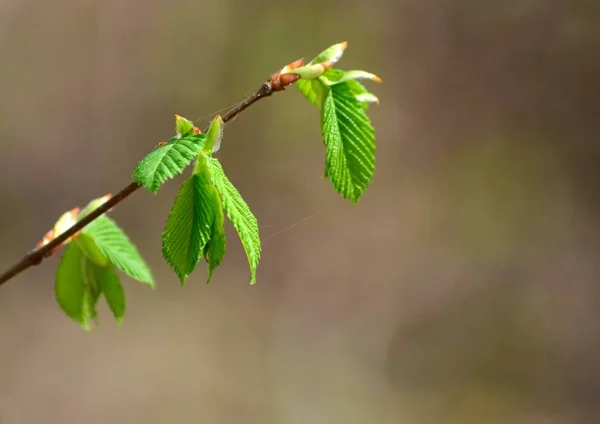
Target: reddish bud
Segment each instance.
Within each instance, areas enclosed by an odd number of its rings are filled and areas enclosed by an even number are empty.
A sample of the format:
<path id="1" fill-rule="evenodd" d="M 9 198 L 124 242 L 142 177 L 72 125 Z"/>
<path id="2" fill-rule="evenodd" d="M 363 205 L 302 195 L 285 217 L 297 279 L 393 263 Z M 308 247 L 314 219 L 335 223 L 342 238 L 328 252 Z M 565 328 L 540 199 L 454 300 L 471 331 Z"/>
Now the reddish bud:
<path id="1" fill-rule="evenodd" d="M 300 75 L 291 73 L 289 74 L 285 74 L 280 76 L 279 79 L 280 82 L 283 87 L 287 86 L 295 82 L 300 79 Z"/>

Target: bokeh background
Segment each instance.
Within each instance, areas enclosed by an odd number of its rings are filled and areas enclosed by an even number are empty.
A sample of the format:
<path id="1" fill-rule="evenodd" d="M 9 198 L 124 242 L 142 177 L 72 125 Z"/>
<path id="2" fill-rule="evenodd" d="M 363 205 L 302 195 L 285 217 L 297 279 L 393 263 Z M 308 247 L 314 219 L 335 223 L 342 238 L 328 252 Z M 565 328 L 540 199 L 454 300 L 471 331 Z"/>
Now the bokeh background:
<path id="1" fill-rule="evenodd" d="M 299 56 L 309 58 L 336 41 L 350 41 L 339 67 L 365 69 L 381 75 L 385 84 L 371 87 L 382 103 L 370 110 L 379 143 L 375 180 L 357 206 L 341 200 L 322 176 L 324 156 L 316 111 L 293 88 L 253 106 L 227 127 L 219 158 L 258 218 L 265 244 L 256 287 L 249 287 L 247 264 L 235 233 L 228 227 L 229 251 L 211 286 L 205 284 L 206 271 L 201 265 L 183 289 L 160 255 L 160 233 L 182 177 L 164 186 L 156 196 L 140 190 L 112 212 L 151 264 L 159 286 L 154 291 L 126 279 L 128 311 L 123 327 L 117 328 L 105 304 L 100 307 L 100 327 L 87 334 L 62 314 L 53 297 L 53 281 L 58 255 L 0 287 L 0 423 L 246 423 L 251 424 L 362 423 L 520 423 L 543 424 L 600 422 L 600 264 L 599 260 L 600 92 L 600 3 L 596 0 L 549 1 L 535 0 L 371 0 L 239 1 L 225 0 L 0 0 L 0 266 L 5 269 L 33 246 L 63 211 L 125 186 L 136 163 L 158 142 L 172 136 L 175 112 L 205 125 L 214 114 L 254 91 L 268 75 Z"/>

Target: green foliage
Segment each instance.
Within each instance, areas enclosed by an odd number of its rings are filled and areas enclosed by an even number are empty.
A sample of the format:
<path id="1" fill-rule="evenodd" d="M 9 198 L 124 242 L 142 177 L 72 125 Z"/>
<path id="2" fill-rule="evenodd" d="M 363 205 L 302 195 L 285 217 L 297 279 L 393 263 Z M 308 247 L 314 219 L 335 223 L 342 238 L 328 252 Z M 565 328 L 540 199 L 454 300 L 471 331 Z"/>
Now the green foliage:
<path id="1" fill-rule="evenodd" d="M 92 270 L 98 284 L 99 292 L 103 294 L 109 307 L 111 310 L 118 324 L 121 325 L 125 312 L 125 294 L 119 278 L 112 264 L 106 267 L 102 267 L 90 262 L 90 267 Z"/>
<path id="2" fill-rule="evenodd" d="M 57 270 L 55 284 L 55 295 L 58 303 L 65 314 L 86 328 L 87 324 L 87 319 L 85 303 L 88 299 L 86 299 L 86 284 L 83 269 L 83 261 L 85 257 L 82 251 L 75 244 L 70 244 L 66 247 Z"/>
<path id="3" fill-rule="evenodd" d="M 175 136 L 166 143 L 161 143 L 138 164 L 133 173 L 133 181 L 155 193 L 164 182 L 182 172 L 196 158 L 193 173 L 180 187 L 166 222 L 162 237 L 162 252 L 166 261 L 176 273 L 182 286 L 202 258 L 208 265 L 207 283 L 211 281 L 215 270 L 223 261 L 227 245 L 224 224 L 226 214 L 236 230 L 246 253 L 250 270 L 250 284 L 254 284 L 261 255 L 261 242 L 257 220 L 238 191 L 227 177 L 220 162 L 211 156 L 219 150 L 223 135 L 224 122 L 219 115 L 211 123 L 207 134 L 201 134 L 191 121 L 176 114 Z M 271 77 L 282 87 L 295 81 L 301 94 L 320 110 L 321 133 L 325 146 L 325 174 L 339 194 L 353 202 L 357 202 L 372 180 L 375 167 L 375 139 L 374 130 L 366 113 L 369 104 L 379 100 L 359 80 L 381 81 L 376 75 L 363 71 L 344 71 L 331 68 L 341 57 L 347 45 L 344 41 L 329 47 L 304 66 L 301 60 L 293 62 Z M 131 241 L 113 220 L 103 214 L 72 237 L 75 242 L 67 244 L 57 271 L 55 287 L 57 301 L 64 312 L 88 331 L 97 316 L 96 307 L 99 297 L 103 294 L 117 322 L 121 323 L 125 313 L 125 294 L 116 269 L 141 282 L 154 287 L 154 281 L 150 270 Z M 76 208 L 61 216 L 50 237 L 55 237 L 88 214 L 110 198 L 106 195 L 89 203 L 81 212 Z M 275 80 L 285 74 L 295 74 L 291 78 Z"/>
<path id="4" fill-rule="evenodd" d="M 354 96 L 350 88 L 345 84 L 338 84 L 330 87 L 329 91 L 323 102 L 321 117 L 322 134 L 326 147 L 326 159 L 325 174 L 339 193 L 346 199 L 356 202 L 369 184 L 373 176 L 375 165 L 375 141 L 374 132 L 369 120 L 359 102 Z"/>
<path id="5" fill-rule="evenodd" d="M 202 173 L 193 173 L 181 186 L 170 213 L 163 234 L 163 243 L 162 250 L 164 258 L 177 274 L 182 284 L 195 268 L 204 251 L 205 246 L 209 243 L 212 234 L 216 207 L 219 203 L 218 196 L 208 176 Z"/>
<path id="6" fill-rule="evenodd" d="M 312 104 L 317 107 L 320 107 L 321 103 L 322 93 L 325 87 L 319 80 L 301 80 L 296 81 L 296 85 L 302 95 Z"/>
<path id="7" fill-rule="evenodd" d="M 222 207 L 220 200 L 216 206 L 215 217 L 211 231 L 211 236 L 209 241 L 205 247 L 203 255 L 205 260 L 208 264 L 208 275 L 207 284 L 211 281 L 214 271 L 221 263 L 224 257 L 226 250 L 226 238 L 224 224 L 224 213 Z"/>
<path id="8" fill-rule="evenodd" d="M 377 82 L 382 82 L 377 76 L 365 71 L 346 71 L 330 68 L 317 78 L 308 80 L 302 78 L 296 83 L 301 94 L 312 104 L 321 109 L 321 132 L 326 148 L 325 175 L 330 180 L 336 191 L 347 199 L 357 203 L 372 179 L 375 167 L 375 141 L 374 130 L 366 113 L 369 103 L 378 102 L 377 97 L 368 91 L 358 80 L 367 79 Z M 340 45 L 335 45 L 323 52 L 308 64 L 326 61 L 333 57 L 335 61 L 341 57 Z"/>
<path id="9" fill-rule="evenodd" d="M 203 147 L 206 140 L 206 135 L 202 134 L 189 134 L 181 138 L 173 137 L 165 144 L 156 148 L 150 153 L 138 164 L 133 173 L 133 181 L 143 186 L 155 194 L 161 185 L 166 181 L 181 173 L 191 162 L 197 155 Z"/>
<path id="10" fill-rule="evenodd" d="M 82 230 L 82 234 L 87 235 L 92 238 L 100 253 L 120 270 L 132 278 L 140 282 L 148 284 L 154 288 L 154 282 L 151 271 L 139 253 L 137 249 L 127 236 L 117 225 L 114 221 L 106 216 L 102 216 L 95 220 Z"/>
<path id="11" fill-rule="evenodd" d="M 261 249 L 261 243 L 257 220 L 240 194 L 227 177 L 219 161 L 212 157 L 209 162 L 213 181 L 221 197 L 224 210 L 237 231 L 247 255 L 251 273 L 250 284 L 256 283 L 256 270 L 260 259 Z"/>
<path id="12" fill-rule="evenodd" d="M 80 233 L 74 240 L 74 242 L 84 253 L 91 261 L 101 266 L 107 266 L 110 262 L 106 256 L 102 253 L 96 244 L 93 237 L 86 233 Z"/>
<path id="13" fill-rule="evenodd" d="M 97 322 L 97 315 L 96 306 L 101 294 L 104 294 L 108 304 L 116 320 L 120 325 L 125 312 L 125 295 L 118 276 L 110 263 L 106 266 L 100 266 L 88 258 L 78 244 L 71 243 L 66 248 L 57 271 L 55 285 L 55 293 L 57 301 L 64 313 L 88 331 L 91 329 L 90 322 Z"/>
<path id="14" fill-rule="evenodd" d="M 180 138 L 184 136 L 192 134 L 194 127 L 193 122 L 187 119 L 175 114 L 176 123 L 175 127 L 176 133 L 176 138 Z"/>
<path id="15" fill-rule="evenodd" d="M 163 256 L 176 273 L 183 284 L 195 268 L 201 257 L 208 263 L 208 276 L 207 283 L 211 281 L 215 269 L 222 263 L 226 250 L 226 239 L 224 227 L 224 210 L 238 232 L 247 255 L 251 271 L 251 284 L 256 283 L 256 270 L 260 257 L 260 240 L 257 221 L 237 190 L 227 178 L 218 160 L 200 152 L 192 175 L 183 183 L 176 198 L 163 233 Z"/>
<path id="16" fill-rule="evenodd" d="M 222 118 L 218 114 L 211 122 L 209 128 L 207 132 L 207 140 L 203 149 L 203 153 L 210 155 L 214 153 L 219 150 L 223 135 L 223 130 L 224 124 Z"/>
<path id="17" fill-rule="evenodd" d="M 342 57 L 343 53 L 347 46 L 347 42 L 343 42 L 332 45 L 320 53 L 313 59 L 307 64 L 309 65 L 326 62 L 335 63 Z"/>

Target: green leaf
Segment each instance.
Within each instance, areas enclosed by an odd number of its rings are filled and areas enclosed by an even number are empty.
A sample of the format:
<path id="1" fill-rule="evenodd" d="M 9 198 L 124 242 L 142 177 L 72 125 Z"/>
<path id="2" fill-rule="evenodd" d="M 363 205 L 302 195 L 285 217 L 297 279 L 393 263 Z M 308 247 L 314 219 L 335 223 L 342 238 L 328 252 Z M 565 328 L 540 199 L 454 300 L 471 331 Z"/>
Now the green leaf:
<path id="1" fill-rule="evenodd" d="M 86 320 L 84 313 L 84 278 L 82 264 L 84 256 L 82 251 L 75 244 L 69 244 L 62 255 L 61 260 L 57 270 L 55 282 L 55 297 L 62 310 L 71 318 L 83 326 Z"/>
<path id="2" fill-rule="evenodd" d="M 58 303 L 65 314 L 78 323 L 88 332 L 91 328 L 88 320 L 96 320 L 96 311 L 95 306 L 99 296 L 99 291 L 94 279 L 90 277 L 89 268 L 85 265 L 93 263 L 86 259 L 80 248 L 74 244 L 69 244 L 66 248 L 63 254 L 57 271 L 55 283 L 55 295 Z"/>
<path id="3" fill-rule="evenodd" d="M 324 87 L 323 83 L 318 80 L 301 80 L 303 79 L 297 81 L 295 85 L 303 96 L 313 105 L 320 108 L 322 95 L 326 87 Z"/>
<path id="4" fill-rule="evenodd" d="M 261 244 L 257 220 L 252 213 L 238 191 L 228 179 L 219 161 L 212 157 L 209 161 L 213 181 L 221 197 L 224 210 L 237 231 L 246 252 L 251 272 L 251 284 L 256 283 L 256 270 L 260 259 L 261 249 Z"/>
<path id="5" fill-rule="evenodd" d="M 193 130 L 194 126 L 193 123 L 185 118 L 178 115 L 175 115 L 176 124 L 175 127 L 177 138 L 181 138 L 183 136 L 189 135 Z"/>
<path id="6" fill-rule="evenodd" d="M 208 265 L 208 274 L 207 283 L 210 283 L 215 269 L 220 265 L 224 257 L 226 250 L 226 238 L 224 226 L 224 214 L 220 198 L 219 196 L 217 204 L 218 208 L 215 209 L 215 218 L 213 222 L 211 237 L 204 249 L 204 258 Z"/>
<path id="7" fill-rule="evenodd" d="M 163 234 L 162 250 L 164 258 L 177 274 L 182 284 L 195 268 L 202 255 L 204 249 L 211 237 L 215 211 L 215 192 L 211 181 L 202 176 L 195 173 L 184 182 L 181 186 L 170 213 Z"/>
<path id="8" fill-rule="evenodd" d="M 104 296 L 116 320 L 118 325 L 121 325 L 125 312 L 125 294 L 119 278 L 113 266 L 103 267 L 99 266 L 92 262 L 88 261 L 90 268 L 91 268 L 99 290 Z"/>
<path id="9" fill-rule="evenodd" d="M 211 122 L 208 130 L 206 134 L 206 142 L 202 150 L 207 154 L 211 154 L 219 150 L 223 135 L 224 124 L 222 119 L 220 115 L 217 115 Z"/>
<path id="10" fill-rule="evenodd" d="M 355 97 L 361 104 L 364 110 L 368 109 L 369 104 L 374 102 L 378 103 L 378 98 L 373 94 L 369 92 L 365 86 L 355 79 L 370 79 L 379 82 L 381 81 L 376 75 L 362 71 L 344 71 L 337 69 L 330 68 L 325 73 L 321 79 L 327 86 L 338 84 L 343 82 L 349 87 Z"/>
<path id="11" fill-rule="evenodd" d="M 82 233 L 91 236 L 101 254 L 105 257 L 124 273 L 136 280 L 154 287 L 154 281 L 150 270 L 135 246 L 113 220 L 104 215 L 95 220 L 82 230 Z"/>
<path id="12" fill-rule="evenodd" d="M 326 145 L 326 165 L 325 174 L 330 180 L 337 191 L 346 199 L 357 202 L 372 179 L 375 167 L 375 139 L 374 130 L 360 103 L 355 97 L 351 87 L 345 82 L 331 86 L 323 101 L 321 116 L 322 135 Z"/>
<path id="13" fill-rule="evenodd" d="M 206 134 L 197 134 L 195 135 L 188 135 L 179 139 L 175 137 L 170 139 L 166 144 L 158 147 L 146 156 L 136 167 L 133 174 L 133 180 L 154 193 L 157 192 L 162 183 L 180 173 L 185 169 L 201 150 L 206 140 Z"/>
<path id="14" fill-rule="evenodd" d="M 342 57 L 344 51 L 347 47 L 347 42 L 342 42 L 333 45 L 323 51 L 308 63 L 308 65 L 326 62 L 330 62 L 335 63 Z"/>
<path id="15" fill-rule="evenodd" d="M 81 232 L 74 240 L 75 244 L 81 249 L 87 258 L 101 266 L 107 266 L 110 262 L 106 256 L 104 256 L 94 241 L 93 237 L 87 233 Z"/>
<path id="16" fill-rule="evenodd" d="M 95 269 L 100 267 L 85 256 L 82 262 L 84 278 L 84 290 L 85 294 L 84 301 L 84 314 L 91 320 L 97 324 L 97 313 L 96 306 L 101 293 L 101 292 Z"/>

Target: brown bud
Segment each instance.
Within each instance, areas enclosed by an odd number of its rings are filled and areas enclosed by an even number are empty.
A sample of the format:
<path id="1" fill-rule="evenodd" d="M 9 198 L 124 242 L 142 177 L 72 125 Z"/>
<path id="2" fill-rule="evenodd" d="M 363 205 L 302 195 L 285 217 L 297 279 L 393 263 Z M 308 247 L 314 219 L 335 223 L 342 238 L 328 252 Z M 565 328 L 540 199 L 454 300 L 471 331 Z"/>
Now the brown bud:
<path id="1" fill-rule="evenodd" d="M 279 79 L 280 82 L 283 87 L 287 86 L 295 82 L 300 79 L 300 75 L 291 73 L 289 74 L 285 74 L 280 76 Z"/>

